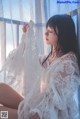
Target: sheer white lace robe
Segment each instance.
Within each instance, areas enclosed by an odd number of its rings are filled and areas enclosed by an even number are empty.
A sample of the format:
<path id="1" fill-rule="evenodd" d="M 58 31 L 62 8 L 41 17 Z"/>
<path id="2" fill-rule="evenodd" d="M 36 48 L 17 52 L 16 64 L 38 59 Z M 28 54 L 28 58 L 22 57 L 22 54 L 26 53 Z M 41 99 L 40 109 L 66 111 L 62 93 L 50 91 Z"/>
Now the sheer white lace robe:
<path id="1" fill-rule="evenodd" d="M 79 109 L 78 104 L 75 99 L 74 96 L 77 91 L 78 87 L 80 83 L 80 77 L 79 70 L 77 62 L 77 59 L 74 53 L 72 52 L 70 52 L 54 61 L 53 61 L 50 65 L 48 61 L 45 62 L 43 66 L 42 67 L 42 63 L 46 56 L 40 56 L 39 60 L 38 61 L 39 48 L 37 47 L 42 46 L 41 36 L 40 32 L 38 31 L 41 29 L 36 27 L 32 24 L 30 24 L 30 28 L 28 29 L 27 34 L 24 34 L 22 38 L 22 41 L 18 48 L 12 52 L 11 53 L 8 57 L 3 67 L 2 71 L 6 71 L 7 72 L 7 76 L 5 78 L 6 83 L 7 83 L 15 88 L 20 93 L 24 92 L 25 99 L 20 103 L 18 110 L 18 119 L 29 119 L 30 115 L 34 115 L 37 111 L 38 115 L 39 113 L 40 119 L 80 119 L 79 114 Z M 40 78 L 40 73 L 42 69 L 42 73 Z M 41 51 L 43 49 L 42 47 Z M 41 68 L 40 66 L 41 63 Z M 39 63 L 40 61 L 40 65 Z"/>
<path id="2" fill-rule="evenodd" d="M 54 61 L 50 64 L 49 64 L 48 60 L 46 61 L 42 67 L 42 74 L 40 80 L 36 82 L 34 86 L 31 84 L 32 85 L 32 89 L 26 97 L 20 104 L 18 110 L 18 119 L 29 119 L 30 115 L 34 115 L 37 111 L 38 115 L 39 113 L 40 119 L 79 119 L 79 108 L 74 97 L 75 93 L 77 90 L 80 83 L 80 77 L 79 70 L 77 62 L 77 59 L 74 53 L 72 52 L 70 52 L 66 54 Z M 45 56 L 39 58 L 40 64 L 42 64 L 42 62 L 45 58 Z"/>

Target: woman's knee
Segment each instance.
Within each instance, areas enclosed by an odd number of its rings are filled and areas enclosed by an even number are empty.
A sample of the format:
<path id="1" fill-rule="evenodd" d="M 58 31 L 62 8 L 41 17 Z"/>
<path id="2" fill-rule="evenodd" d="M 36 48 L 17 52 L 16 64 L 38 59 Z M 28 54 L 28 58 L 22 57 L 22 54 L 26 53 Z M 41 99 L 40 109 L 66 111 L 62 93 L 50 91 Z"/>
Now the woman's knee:
<path id="1" fill-rule="evenodd" d="M 5 83 L 0 83 L 0 88 L 3 87 L 1 88 L 9 87 L 9 85 Z"/>

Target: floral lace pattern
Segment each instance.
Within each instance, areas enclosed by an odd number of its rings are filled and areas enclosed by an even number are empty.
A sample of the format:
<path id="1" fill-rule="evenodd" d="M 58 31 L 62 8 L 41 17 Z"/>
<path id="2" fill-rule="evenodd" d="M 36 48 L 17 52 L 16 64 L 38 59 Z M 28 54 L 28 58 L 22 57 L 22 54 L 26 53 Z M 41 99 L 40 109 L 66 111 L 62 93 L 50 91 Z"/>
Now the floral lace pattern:
<path id="1" fill-rule="evenodd" d="M 49 65 L 48 59 L 42 66 L 42 63 L 46 57 L 47 56 L 40 56 L 39 58 L 39 62 L 38 59 L 39 49 L 43 50 L 43 47 L 41 39 L 41 33 L 40 35 L 41 30 L 42 29 L 33 27 L 33 23 L 32 25 L 31 23 L 30 28 L 27 33 L 23 35 L 21 44 L 20 45 L 17 49 L 12 52 L 11 53 L 7 59 L 2 70 L 2 71 L 6 71 L 7 75 L 5 78 L 6 82 L 11 85 L 19 91 L 20 90 L 21 92 L 20 91 L 21 95 L 24 91 L 25 98 L 19 105 L 18 110 L 18 119 L 29 119 L 30 116 L 35 114 L 36 112 L 39 114 L 40 118 L 41 119 L 80 119 L 79 114 L 79 108 L 74 98 L 74 96 L 80 84 L 80 74 L 77 62 L 77 59 L 74 53 L 72 52 L 70 52 L 62 56 L 55 60 L 50 64 Z M 39 77 L 41 72 L 42 72 L 41 77 Z M 22 90 L 23 88 L 24 90 L 23 92 Z M 42 48 L 39 47 L 42 46 Z M 27 38 L 26 36 L 27 34 Z"/>
<path id="2" fill-rule="evenodd" d="M 42 66 L 43 68 L 42 76 L 40 82 L 40 92 L 37 93 L 37 95 L 34 94 L 36 97 L 32 96 L 31 98 L 28 103 L 28 106 L 30 106 L 30 109 L 27 113 L 26 108 L 23 108 L 23 112 L 26 113 L 24 119 L 28 119 L 30 117 L 26 116 L 29 114 L 29 115 L 33 114 L 34 115 L 37 111 L 38 115 L 39 113 L 40 119 L 53 119 L 54 116 L 54 119 L 79 119 L 79 107 L 78 107 L 74 98 L 75 91 L 77 90 L 80 83 L 80 77 L 79 70 L 77 62 L 77 59 L 74 53 L 72 52 L 70 52 L 65 55 L 64 55 L 53 62 L 49 65 L 49 64 L 46 60 L 46 63 L 45 61 L 46 67 Z M 39 102 L 34 104 L 34 99 L 35 101 L 37 97 L 38 99 L 40 101 L 36 101 Z M 45 57 L 41 57 L 40 60 L 40 61 L 44 61 L 42 60 L 45 59 Z M 27 107 L 26 103 L 23 104 Z M 24 102 L 27 101 L 26 98 Z M 29 105 L 29 102 L 30 102 L 31 105 Z M 22 119 L 22 118 L 23 117 L 19 118 Z M 35 89 L 37 89 L 36 87 Z M 20 107 L 19 108 L 20 110 Z M 23 116 L 23 113 L 22 114 Z"/>

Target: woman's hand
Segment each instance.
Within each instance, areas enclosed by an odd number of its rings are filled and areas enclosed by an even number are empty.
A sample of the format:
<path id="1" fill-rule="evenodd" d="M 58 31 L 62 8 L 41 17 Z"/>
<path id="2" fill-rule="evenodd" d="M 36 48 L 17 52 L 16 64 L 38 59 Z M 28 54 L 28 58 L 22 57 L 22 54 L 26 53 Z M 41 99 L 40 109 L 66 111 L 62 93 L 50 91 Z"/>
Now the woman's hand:
<path id="1" fill-rule="evenodd" d="M 34 115 L 29 118 L 30 119 L 40 119 L 39 115 L 37 114 L 39 113 L 35 113 Z"/>
<path id="2" fill-rule="evenodd" d="M 34 21 L 30 20 L 30 22 L 24 25 L 22 29 L 24 33 L 25 32 L 26 32 L 28 28 L 30 23 Z"/>
<path id="3" fill-rule="evenodd" d="M 29 24 L 25 24 L 22 29 L 24 33 L 25 32 L 26 32 L 29 26 Z"/>

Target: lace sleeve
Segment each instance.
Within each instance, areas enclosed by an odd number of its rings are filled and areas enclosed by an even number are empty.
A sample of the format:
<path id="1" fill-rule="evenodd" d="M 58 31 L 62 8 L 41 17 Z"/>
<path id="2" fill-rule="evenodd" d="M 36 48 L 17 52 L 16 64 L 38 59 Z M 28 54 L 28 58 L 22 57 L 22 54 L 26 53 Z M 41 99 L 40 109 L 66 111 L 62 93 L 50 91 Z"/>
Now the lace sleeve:
<path id="1" fill-rule="evenodd" d="M 22 84 L 23 76 L 24 61 L 24 56 L 25 48 L 26 34 L 27 33 L 23 33 L 21 40 L 21 42 L 18 47 L 9 53 L 8 57 L 7 57 L 5 62 L 3 66 L 1 71 L 6 73 L 6 76 L 5 74 L 4 79 L 5 83 L 6 83 L 11 86 L 18 92 L 21 94 L 22 94 L 22 90 L 20 90 Z"/>
<path id="2" fill-rule="evenodd" d="M 52 119 L 53 116 L 56 119 L 58 118 L 58 112 L 60 109 L 63 113 L 63 117 L 66 119 L 68 116 L 71 119 L 78 119 L 79 113 L 78 107 L 75 100 L 74 99 L 74 92 L 77 90 L 78 86 L 79 74 L 77 64 L 72 61 L 64 61 L 59 64 L 59 66 L 57 63 L 57 67 L 54 69 L 52 69 L 50 70 L 50 74 L 48 78 L 48 84 L 47 89 L 44 95 L 43 100 L 42 99 L 38 106 L 30 111 L 33 115 L 36 111 L 39 114 L 40 118 L 41 119 L 49 119 L 47 118 Z"/>
<path id="3" fill-rule="evenodd" d="M 66 109 L 68 110 L 66 112 L 70 114 L 70 116 L 69 114 L 70 119 L 78 119 L 79 117 L 79 112 L 78 99 L 77 95 L 78 87 L 80 84 L 80 77 L 79 68 L 77 63 L 76 60 L 73 60 L 74 58 L 70 60 L 64 60 L 61 67 L 61 64 L 60 67 L 56 69 L 56 72 L 54 78 L 57 79 L 53 82 L 55 82 L 55 86 L 58 93 L 61 97 L 63 101 L 65 108 Z M 76 99 L 75 99 L 74 95 L 75 96 L 76 93 Z"/>
<path id="4" fill-rule="evenodd" d="M 3 67 L 2 67 L 2 70 L 7 69 L 8 71 L 14 70 L 16 72 L 16 67 L 15 66 L 18 66 L 19 67 L 20 64 L 19 64 L 20 58 L 22 60 L 22 58 L 21 58 L 23 55 L 24 54 L 24 48 L 26 48 L 24 47 L 25 46 L 26 33 L 23 33 L 22 37 L 21 42 L 18 48 L 15 49 L 9 53 L 8 57 L 7 57 Z M 15 70 L 14 67 L 15 67 Z M 20 70 L 20 67 L 19 70 Z M 14 66 L 14 65 L 16 65 Z M 13 68 L 11 69 L 11 68 Z M 19 64 L 19 65 L 18 64 Z"/>

